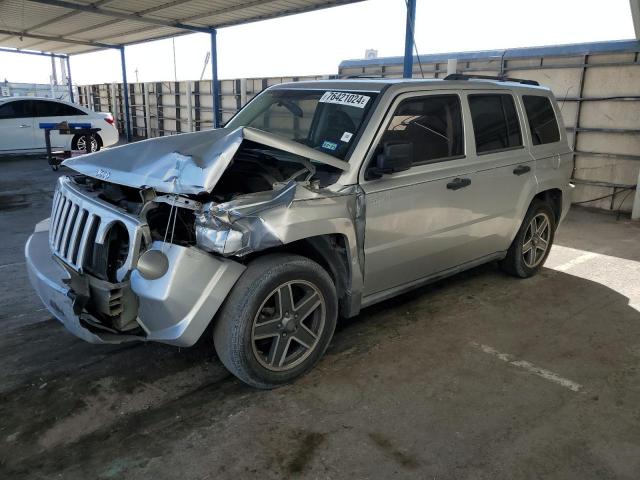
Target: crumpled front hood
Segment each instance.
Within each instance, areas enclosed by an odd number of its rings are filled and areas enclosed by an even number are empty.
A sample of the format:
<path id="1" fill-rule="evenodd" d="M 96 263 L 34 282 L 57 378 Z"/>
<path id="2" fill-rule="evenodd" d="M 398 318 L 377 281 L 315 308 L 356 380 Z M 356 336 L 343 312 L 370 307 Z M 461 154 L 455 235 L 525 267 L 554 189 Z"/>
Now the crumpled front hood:
<path id="1" fill-rule="evenodd" d="M 148 187 L 164 193 L 188 194 L 210 193 L 230 163 L 243 140 L 249 140 L 271 147 L 276 148 L 345 170 L 348 170 L 348 163 L 321 152 L 271 133 L 248 127 L 241 127 L 232 131 L 224 128 L 150 139 L 105 150 L 66 160 L 63 164 L 81 174 L 118 184 L 137 188 Z"/>

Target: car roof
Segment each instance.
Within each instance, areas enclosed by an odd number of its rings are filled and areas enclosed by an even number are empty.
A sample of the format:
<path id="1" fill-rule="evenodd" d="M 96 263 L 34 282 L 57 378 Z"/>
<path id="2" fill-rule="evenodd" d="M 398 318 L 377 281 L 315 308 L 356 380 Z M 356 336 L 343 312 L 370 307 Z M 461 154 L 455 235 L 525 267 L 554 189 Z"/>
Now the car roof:
<path id="1" fill-rule="evenodd" d="M 348 78 L 350 79 L 315 80 L 284 83 L 273 86 L 271 89 L 337 89 L 374 92 L 380 92 L 391 87 L 405 87 L 410 86 L 422 89 L 450 89 L 454 90 L 473 89 L 518 89 L 535 90 L 543 92 L 549 92 L 548 87 L 520 83 L 516 81 L 508 81 L 472 78 L 465 80 L 423 79 L 383 78 Z"/>

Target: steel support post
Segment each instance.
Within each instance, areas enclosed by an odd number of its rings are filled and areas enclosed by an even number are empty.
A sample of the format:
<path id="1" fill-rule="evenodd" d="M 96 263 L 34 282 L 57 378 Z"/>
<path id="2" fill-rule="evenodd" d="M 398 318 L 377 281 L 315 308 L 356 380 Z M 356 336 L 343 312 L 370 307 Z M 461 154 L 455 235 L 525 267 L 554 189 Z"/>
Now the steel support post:
<path id="1" fill-rule="evenodd" d="M 211 60 L 212 80 L 211 89 L 212 93 L 213 123 L 213 128 L 220 128 L 220 88 L 218 79 L 217 62 L 217 32 L 214 28 L 210 33 L 211 45 Z"/>
<path id="2" fill-rule="evenodd" d="M 74 96 L 72 79 L 71 75 L 70 58 L 67 54 L 66 58 L 67 76 L 67 77 L 70 100 L 73 103 L 75 103 Z"/>
<path id="3" fill-rule="evenodd" d="M 122 79 L 123 83 L 122 88 L 122 92 L 124 100 L 124 112 L 125 130 L 127 142 L 132 142 L 132 133 L 130 121 L 130 113 L 129 92 L 126 71 L 126 64 L 125 49 L 124 45 L 119 47 L 121 57 Z"/>
<path id="4" fill-rule="evenodd" d="M 186 84 L 187 114 L 187 132 L 194 132 L 193 117 L 193 103 L 192 99 L 193 93 L 193 86 L 192 81 L 187 81 Z"/>
<path id="5" fill-rule="evenodd" d="M 406 0 L 407 4 L 406 26 L 405 39 L 404 64 L 403 71 L 403 78 L 412 78 L 413 66 L 414 35 L 416 6 L 416 0 Z"/>

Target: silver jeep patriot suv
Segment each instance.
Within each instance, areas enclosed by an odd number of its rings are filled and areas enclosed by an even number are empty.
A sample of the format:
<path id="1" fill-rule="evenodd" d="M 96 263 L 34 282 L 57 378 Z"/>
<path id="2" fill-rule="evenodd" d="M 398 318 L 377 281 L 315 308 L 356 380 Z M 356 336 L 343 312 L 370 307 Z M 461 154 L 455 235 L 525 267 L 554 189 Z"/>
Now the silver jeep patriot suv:
<path id="1" fill-rule="evenodd" d="M 212 332 L 217 353 L 225 366 L 245 383 L 267 389 L 290 381 L 314 367 L 329 345 L 338 318 L 357 315 L 360 309 L 424 284 L 497 259 L 504 270 L 517 277 L 530 277 L 540 269 L 550 251 L 556 229 L 570 206 L 572 156 L 553 93 L 533 82 L 514 79 L 480 79 L 458 75 L 444 80 L 350 80 L 303 82 L 273 86 L 250 101 L 224 128 L 146 140 L 65 161 L 73 173 L 59 178 L 50 218 L 38 223 L 26 246 L 26 260 L 32 284 L 48 310 L 74 334 L 88 342 L 156 341 L 183 347 L 193 345 L 206 332 Z"/>

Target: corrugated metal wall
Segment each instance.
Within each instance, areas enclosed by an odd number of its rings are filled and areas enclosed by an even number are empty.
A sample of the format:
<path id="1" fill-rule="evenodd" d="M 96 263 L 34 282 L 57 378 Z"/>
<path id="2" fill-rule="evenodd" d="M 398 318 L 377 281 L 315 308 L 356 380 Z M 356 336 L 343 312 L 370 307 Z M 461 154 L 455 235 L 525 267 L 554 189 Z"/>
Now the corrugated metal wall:
<path id="1" fill-rule="evenodd" d="M 414 61 L 414 77 L 443 78 L 447 75 L 447 59 L 457 60 L 457 72 L 480 75 L 503 75 L 534 80 L 552 89 L 562 107 L 562 113 L 570 143 L 575 152 L 574 180 L 576 184 L 574 203 L 620 192 L 615 195 L 587 205 L 605 209 L 631 211 L 634 191 L 628 189 L 637 183 L 640 166 L 640 64 L 639 59 L 640 41 L 617 41 L 572 45 L 491 51 L 453 53 L 420 56 L 421 62 Z M 402 77 L 402 57 L 342 61 L 339 70 L 340 77 L 369 76 Z"/>
<path id="2" fill-rule="evenodd" d="M 135 137 L 155 137 L 211 128 L 213 118 L 211 84 L 210 80 L 198 81 L 137 83 L 129 84 L 130 94 L 132 131 Z M 220 80 L 221 94 L 221 115 L 223 123 L 227 121 L 247 102 L 257 94 L 269 86 L 285 82 L 334 78 L 335 76 L 325 75 L 323 76 L 291 77 L 279 77 L 227 80 Z M 98 84 L 78 87 L 79 103 L 97 111 L 111 111 L 117 119 L 119 131 L 124 132 L 122 93 L 122 84 Z"/>

